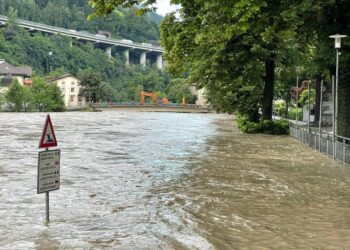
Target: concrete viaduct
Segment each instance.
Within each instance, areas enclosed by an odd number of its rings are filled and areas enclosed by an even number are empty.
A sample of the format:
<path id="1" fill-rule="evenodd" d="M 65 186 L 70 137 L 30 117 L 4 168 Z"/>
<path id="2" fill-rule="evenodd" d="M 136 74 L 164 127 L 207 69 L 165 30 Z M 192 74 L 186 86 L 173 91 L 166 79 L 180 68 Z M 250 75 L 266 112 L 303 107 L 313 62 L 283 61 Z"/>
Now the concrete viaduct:
<path id="1" fill-rule="evenodd" d="M 156 64 L 158 69 L 162 69 L 164 64 L 163 57 L 163 49 L 159 46 L 155 46 L 151 44 L 147 43 L 136 43 L 130 40 L 122 39 L 120 40 L 111 38 L 98 34 L 93 34 L 83 31 L 79 31 L 57 27 L 25 20 L 20 19 L 16 19 L 16 22 L 19 26 L 31 31 L 33 30 L 51 34 L 58 34 L 80 40 L 92 42 L 104 48 L 106 53 L 110 57 L 112 57 L 112 48 L 116 47 L 121 49 L 127 66 L 130 64 L 130 51 L 140 51 L 140 59 L 139 61 L 141 65 L 145 66 L 147 61 L 147 55 L 152 55 L 152 58 L 156 58 Z M 0 15 L 0 24 L 5 25 L 8 20 L 7 16 Z"/>

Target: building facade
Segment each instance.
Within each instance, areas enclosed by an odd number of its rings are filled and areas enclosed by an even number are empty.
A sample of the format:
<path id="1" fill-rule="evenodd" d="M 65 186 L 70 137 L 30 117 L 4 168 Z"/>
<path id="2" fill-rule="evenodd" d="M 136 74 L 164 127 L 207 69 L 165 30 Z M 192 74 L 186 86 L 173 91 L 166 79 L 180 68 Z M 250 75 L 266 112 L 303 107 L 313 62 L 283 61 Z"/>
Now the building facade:
<path id="1" fill-rule="evenodd" d="M 78 78 L 70 74 L 66 74 L 61 76 L 48 78 L 47 81 L 50 84 L 56 84 L 60 89 L 62 93 L 65 106 L 68 109 L 75 109 L 82 108 L 86 107 L 86 99 L 85 97 L 80 95 L 82 87 Z"/>
<path id="2" fill-rule="evenodd" d="M 13 81 L 16 80 L 23 86 L 24 85 L 30 86 L 32 84 L 32 80 L 30 78 L 32 74 L 32 70 L 31 67 L 26 66 L 22 67 L 16 67 L 8 63 L 3 59 L 0 59 L 0 87 L 2 91 L 6 91 Z"/>
<path id="3" fill-rule="evenodd" d="M 198 89 L 193 85 L 189 87 L 191 94 L 197 96 L 196 105 L 203 106 L 208 106 L 208 104 L 207 100 L 205 96 L 206 95 L 206 91 L 205 88 L 199 89 Z"/>

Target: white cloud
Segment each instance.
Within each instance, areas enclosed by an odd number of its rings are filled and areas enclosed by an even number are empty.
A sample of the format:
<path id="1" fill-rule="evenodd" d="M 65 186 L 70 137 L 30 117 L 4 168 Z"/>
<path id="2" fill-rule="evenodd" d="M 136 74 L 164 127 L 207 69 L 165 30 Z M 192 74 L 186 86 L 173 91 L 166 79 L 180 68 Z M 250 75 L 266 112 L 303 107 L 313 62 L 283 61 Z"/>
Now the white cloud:
<path id="1" fill-rule="evenodd" d="M 177 5 L 172 5 L 170 4 L 170 0 L 157 0 L 155 5 L 153 6 L 157 7 L 157 8 L 156 12 L 160 15 L 165 16 L 167 13 L 175 11 L 175 10 L 179 9 L 179 6 Z"/>

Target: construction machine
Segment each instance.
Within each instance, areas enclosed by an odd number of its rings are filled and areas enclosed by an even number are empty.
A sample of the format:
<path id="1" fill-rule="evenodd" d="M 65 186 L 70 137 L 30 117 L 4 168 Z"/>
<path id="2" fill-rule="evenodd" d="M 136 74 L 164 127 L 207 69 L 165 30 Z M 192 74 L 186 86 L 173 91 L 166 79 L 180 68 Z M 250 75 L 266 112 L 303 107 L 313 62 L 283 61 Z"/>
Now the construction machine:
<path id="1" fill-rule="evenodd" d="M 151 98 L 154 105 L 157 105 L 159 103 L 165 104 L 169 104 L 169 100 L 166 98 L 162 98 L 158 97 L 155 93 L 151 92 L 149 92 L 141 91 L 140 96 L 141 101 L 141 105 L 144 105 L 145 97 L 149 97 Z"/>

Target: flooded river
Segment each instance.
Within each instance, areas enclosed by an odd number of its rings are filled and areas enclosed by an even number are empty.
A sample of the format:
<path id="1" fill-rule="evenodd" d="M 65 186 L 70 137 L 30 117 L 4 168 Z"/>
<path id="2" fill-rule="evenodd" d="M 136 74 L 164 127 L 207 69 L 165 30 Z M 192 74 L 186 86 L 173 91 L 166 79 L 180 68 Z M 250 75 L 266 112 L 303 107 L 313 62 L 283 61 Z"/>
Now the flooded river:
<path id="1" fill-rule="evenodd" d="M 350 170 L 336 163 L 287 136 L 246 135 L 239 132 L 232 117 L 224 115 L 126 112 L 113 111 L 97 113 L 59 113 L 51 115 L 62 156 L 61 163 L 61 189 L 50 193 L 50 223 L 45 225 L 45 194 L 36 194 L 38 145 L 46 114 L 0 114 L 0 249 L 228 249 L 350 249 Z"/>

